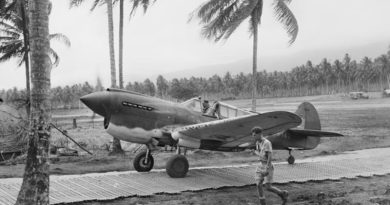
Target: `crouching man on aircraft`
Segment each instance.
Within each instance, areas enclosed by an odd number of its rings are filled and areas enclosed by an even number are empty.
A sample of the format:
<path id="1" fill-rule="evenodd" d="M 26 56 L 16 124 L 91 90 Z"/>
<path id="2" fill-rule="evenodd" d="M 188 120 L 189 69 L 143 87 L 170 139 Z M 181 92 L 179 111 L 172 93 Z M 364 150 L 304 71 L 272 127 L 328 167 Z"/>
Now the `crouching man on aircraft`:
<path id="1" fill-rule="evenodd" d="M 263 188 L 265 188 L 269 191 L 274 193 L 280 196 L 283 202 L 283 205 L 287 203 L 288 193 L 286 190 L 281 190 L 271 185 L 273 181 L 273 177 L 274 169 L 272 162 L 272 146 L 271 142 L 264 137 L 262 133 L 262 127 L 254 127 L 251 132 L 253 137 L 256 142 L 256 148 L 255 152 L 259 157 L 260 163 L 256 169 L 255 180 L 256 178 L 256 183 L 261 205 L 265 205 L 266 204 L 264 192 Z"/>

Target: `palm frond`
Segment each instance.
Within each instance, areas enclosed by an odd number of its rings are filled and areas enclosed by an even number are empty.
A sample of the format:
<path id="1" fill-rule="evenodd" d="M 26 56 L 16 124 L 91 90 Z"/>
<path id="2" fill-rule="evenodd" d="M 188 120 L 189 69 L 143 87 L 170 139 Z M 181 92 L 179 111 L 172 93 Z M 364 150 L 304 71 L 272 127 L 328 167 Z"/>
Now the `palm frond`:
<path id="1" fill-rule="evenodd" d="M 222 31 L 220 36 L 216 38 L 216 41 L 219 41 L 221 38 L 228 39 L 234 31 L 238 28 L 241 23 L 251 15 L 258 2 L 258 0 L 248 0 L 241 4 L 237 10 L 234 13 L 232 17 L 230 17 L 223 27 L 221 31 Z"/>
<path id="2" fill-rule="evenodd" d="M 63 43 L 67 46 L 70 47 L 71 45 L 71 43 L 69 39 L 66 35 L 60 33 L 56 33 L 54 34 L 50 34 L 49 37 L 50 40 L 56 40 Z"/>
<path id="3" fill-rule="evenodd" d="M 234 2 L 230 5 L 225 8 L 218 11 L 211 11 L 213 12 L 217 12 L 217 14 L 208 14 L 203 17 L 208 18 L 209 18 L 210 15 L 214 16 L 213 20 L 209 21 L 208 19 L 204 19 L 205 26 L 203 26 L 202 31 L 202 36 L 206 38 L 207 39 L 213 39 L 217 41 L 219 40 L 221 35 L 223 35 L 223 29 L 227 23 L 234 14 L 234 13 L 237 9 L 237 5 L 238 1 Z"/>
<path id="4" fill-rule="evenodd" d="M 85 0 L 70 0 L 69 4 L 70 8 L 77 7 L 81 5 Z"/>
<path id="5" fill-rule="evenodd" d="M 93 4 L 90 10 L 90 11 L 94 11 L 99 4 L 102 5 L 105 3 L 105 0 L 94 0 Z"/>
<path id="6" fill-rule="evenodd" d="M 0 33 L 4 35 L 10 36 L 11 38 L 11 36 L 15 38 L 20 38 L 21 33 L 20 33 L 13 31 L 8 30 L 0 28 Z"/>
<path id="7" fill-rule="evenodd" d="M 26 52 L 23 52 L 23 54 L 19 59 L 18 63 L 18 67 L 22 66 L 25 62 L 25 58 Z"/>
<path id="8" fill-rule="evenodd" d="M 4 46 L 6 47 L 0 46 L 0 53 L 4 53 L 3 54 L 0 58 L 0 62 L 4 62 L 9 60 L 14 57 L 19 57 L 20 55 L 20 51 L 18 47 L 19 46 Z"/>
<path id="9" fill-rule="evenodd" d="M 21 31 L 21 29 L 17 27 L 17 26 L 16 22 L 10 22 L 8 23 L 4 21 L 0 21 L 0 27 L 5 29 L 7 30 L 14 31 L 20 33 Z"/>
<path id="10" fill-rule="evenodd" d="M 131 0 L 132 2 L 132 8 L 130 13 L 130 17 L 134 16 L 139 7 L 143 6 L 143 11 L 145 14 L 147 10 L 151 4 L 155 3 L 156 0 Z"/>
<path id="11" fill-rule="evenodd" d="M 22 39 L 18 39 L 14 40 L 10 40 L 1 42 L 1 45 L 5 47 L 9 46 L 14 47 L 18 47 L 22 48 L 24 46 L 23 41 Z"/>
<path id="12" fill-rule="evenodd" d="M 298 34 L 299 27 L 297 21 L 294 15 L 290 9 L 288 7 L 285 2 L 285 0 L 275 0 L 274 5 L 275 15 L 278 21 L 284 24 L 284 28 L 285 28 L 290 38 L 289 42 L 290 46 L 296 39 Z"/>
<path id="13" fill-rule="evenodd" d="M 4 41 L 17 40 L 17 38 L 9 36 L 0 36 L 0 43 Z"/>
<path id="14" fill-rule="evenodd" d="M 190 21 L 192 20 L 194 16 L 196 16 L 200 19 L 200 23 L 209 23 L 214 16 L 218 14 L 218 11 L 224 10 L 224 8 L 226 8 L 232 5 L 232 4 L 236 4 L 239 2 L 236 0 L 211 0 L 201 5 L 195 10 L 190 14 L 189 22 Z"/>
<path id="15" fill-rule="evenodd" d="M 3 19 L 7 19 L 11 18 L 13 11 L 15 11 L 15 9 L 18 3 L 18 1 L 10 1 L 12 2 L 7 5 L 6 5 L 6 2 L 5 5 L 7 6 L 5 6 L 1 8 L 0 13 L 0 17 Z"/>
<path id="16" fill-rule="evenodd" d="M 48 53 L 52 62 L 54 61 L 54 63 L 51 64 L 55 67 L 57 67 L 59 65 L 60 59 L 57 53 L 51 48 L 48 50 Z"/>
<path id="17" fill-rule="evenodd" d="M 251 14 L 250 21 L 250 31 L 251 35 L 253 35 L 255 31 L 254 26 L 256 25 L 260 25 L 261 23 L 261 19 L 263 8 L 263 0 L 259 0 L 257 3 L 256 7 L 253 10 Z"/>

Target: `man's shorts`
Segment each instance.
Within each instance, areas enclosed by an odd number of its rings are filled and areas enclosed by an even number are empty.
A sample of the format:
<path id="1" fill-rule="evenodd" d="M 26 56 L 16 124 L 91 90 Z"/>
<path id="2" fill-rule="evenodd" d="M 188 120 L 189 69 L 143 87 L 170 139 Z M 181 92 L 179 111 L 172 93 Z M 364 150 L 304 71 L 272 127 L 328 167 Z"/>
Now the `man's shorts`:
<path id="1" fill-rule="evenodd" d="M 256 182 L 258 183 L 263 182 L 263 184 L 268 183 L 272 183 L 273 181 L 274 167 L 271 163 L 270 168 L 269 166 L 267 170 L 267 163 L 260 162 L 256 169 L 255 178 Z"/>

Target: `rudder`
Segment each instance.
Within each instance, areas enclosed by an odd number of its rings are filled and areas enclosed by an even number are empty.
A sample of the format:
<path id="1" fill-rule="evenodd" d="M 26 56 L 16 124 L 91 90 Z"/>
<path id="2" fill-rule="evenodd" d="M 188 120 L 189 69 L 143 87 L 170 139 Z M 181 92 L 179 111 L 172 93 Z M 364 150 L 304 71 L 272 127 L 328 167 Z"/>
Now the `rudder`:
<path id="1" fill-rule="evenodd" d="M 299 105 L 297 110 L 295 113 L 302 118 L 302 122 L 301 126 L 303 126 L 303 129 L 317 130 L 321 130 L 321 125 L 318 113 L 316 109 L 311 103 L 307 102 L 304 102 Z"/>

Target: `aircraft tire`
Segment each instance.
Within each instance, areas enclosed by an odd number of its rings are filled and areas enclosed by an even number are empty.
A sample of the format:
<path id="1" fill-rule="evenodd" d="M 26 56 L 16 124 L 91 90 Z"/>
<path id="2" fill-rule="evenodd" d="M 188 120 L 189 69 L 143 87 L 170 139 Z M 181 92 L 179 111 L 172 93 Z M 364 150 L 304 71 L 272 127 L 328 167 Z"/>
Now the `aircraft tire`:
<path id="1" fill-rule="evenodd" d="M 148 163 L 147 164 L 143 163 L 146 161 L 144 161 L 146 157 L 146 151 L 141 151 L 143 152 L 138 153 L 134 159 L 133 161 L 133 165 L 136 171 L 141 172 L 148 172 L 153 168 L 154 164 L 154 159 L 152 155 L 150 155 L 148 159 Z"/>
<path id="2" fill-rule="evenodd" d="M 173 178 L 181 178 L 185 177 L 187 173 L 189 168 L 189 164 L 187 159 L 184 155 L 176 154 L 169 159 L 166 164 L 166 171 L 169 176 Z"/>
<path id="3" fill-rule="evenodd" d="M 287 160 L 288 163 L 290 164 L 294 164 L 295 160 L 294 156 L 290 155 Z"/>

